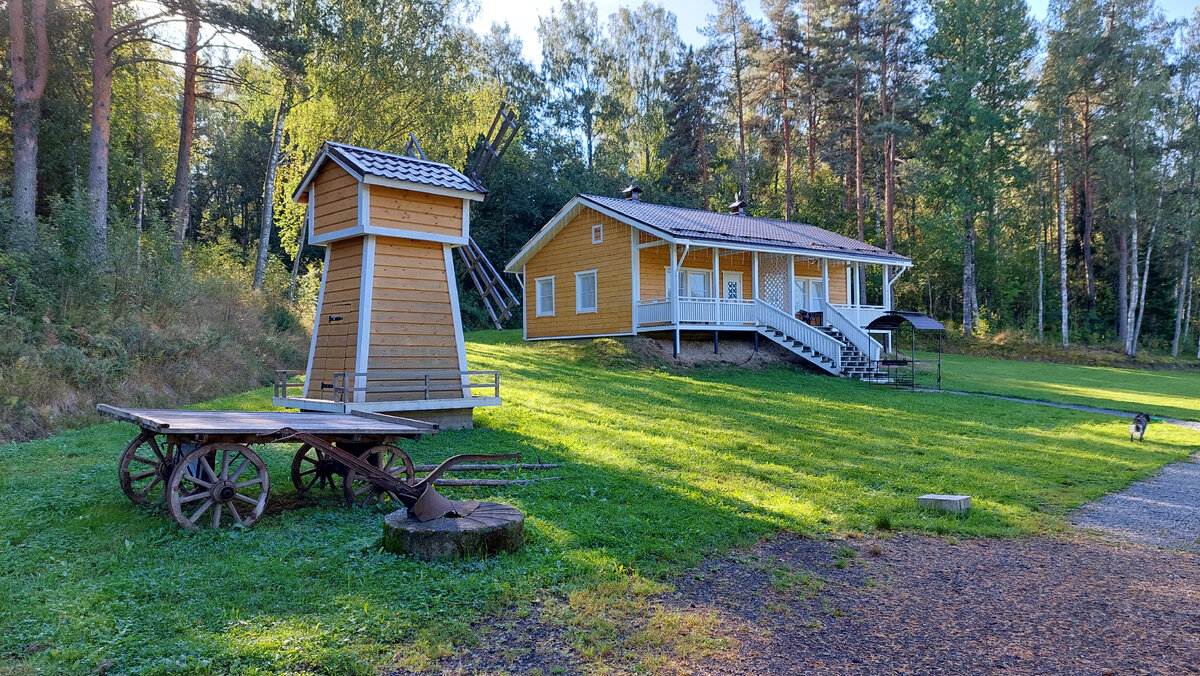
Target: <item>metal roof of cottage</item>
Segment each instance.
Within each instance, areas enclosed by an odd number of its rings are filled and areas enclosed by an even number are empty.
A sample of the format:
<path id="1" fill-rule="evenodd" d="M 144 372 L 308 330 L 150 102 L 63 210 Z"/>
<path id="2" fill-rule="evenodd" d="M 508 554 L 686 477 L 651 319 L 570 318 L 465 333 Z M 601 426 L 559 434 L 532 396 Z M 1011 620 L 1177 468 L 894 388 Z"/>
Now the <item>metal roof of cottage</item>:
<path id="1" fill-rule="evenodd" d="M 754 244 L 828 252 L 865 254 L 873 257 L 895 259 L 899 262 L 908 262 L 907 258 L 863 242 L 809 224 L 664 205 L 625 199 L 582 194 L 583 199 L 680 238 L 730 244 Z"/>
<path id="2" fill-rule="evenodd" d="M 630 199 L 581 194 L 575 197 L 522 248 L 506 267 L 508 272 L 518 272 L 521 266 L 583 208 L 590 208 L 672 242 L 737 249 L 771 251 L 818 257 L 824 256 L 906 267 L 912 264 L 911 259 L 869 244 L 808 224 L 664 205 Z"/>

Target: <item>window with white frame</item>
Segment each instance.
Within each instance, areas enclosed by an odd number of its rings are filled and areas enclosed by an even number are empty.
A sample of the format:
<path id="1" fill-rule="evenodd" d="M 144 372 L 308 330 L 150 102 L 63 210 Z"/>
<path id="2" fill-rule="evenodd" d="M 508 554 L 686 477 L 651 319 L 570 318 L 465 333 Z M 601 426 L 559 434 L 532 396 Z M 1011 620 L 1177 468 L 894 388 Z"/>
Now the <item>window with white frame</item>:
<path id="1" fill-rule="evenodd" d="M 712 274 L 711 269 L 680 268 L 678 272 L 679 292 L 680 297 L 689 297 L 706 298 L 713 297 L 711 292 L 713 288 L 712 281 Z M 670 294 L 672 286 L 670 276 L 670 268 L 666 267 L 666 292 Z"/>
<path id="2" fill-rule="evenodd" d="M 535 313 L 537 317 L 548 316 L 554 316 L 555 312 L 555 281 L 553 276 L 535 279 L 535 301 L 536 309 Z"/>
<path id="3" fill-rule="evenodd" d="M 603 224 L 597 224 L 592 226 L 591 231 L 593 244 L 598 244 L 603 242 Z"/>
<path id="4" fill-rule="evenodd" d="M 597 312 L 597 270 L 590 270 L 592 271 L 576 272 L 576 313 L 582 313 Z"/>

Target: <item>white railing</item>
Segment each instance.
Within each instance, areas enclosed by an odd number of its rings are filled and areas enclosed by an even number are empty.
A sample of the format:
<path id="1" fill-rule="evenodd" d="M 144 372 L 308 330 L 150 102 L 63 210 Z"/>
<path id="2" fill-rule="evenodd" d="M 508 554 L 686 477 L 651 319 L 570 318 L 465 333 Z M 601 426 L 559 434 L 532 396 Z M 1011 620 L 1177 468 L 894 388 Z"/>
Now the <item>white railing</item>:
<path id="1" fill-rule="evenodd" d="M 757 300 L 756 305 L 756 317 L 760 325 L 774 328 L 799 341 L 821 355 L 833 360 L 833 369 L 840 372 L 841 368 L 843 344 L 825 333 L 762 300 Z"/>
<path id="2" fill-rule="evenodd" d="M 672 324 L 671 309 L 670 299 L 660 298 L 639 301 L 637 308 L 637 315 L 636 319 L 639 326 L 645 325 L 666 324 Z"/>
<path id="3" fill-rule="evenodd" d="M 753 326 L 756 320 L 754 300 L 735 299 L 680 297 L 679 302 L 679 324 L 700 324 L 718 326 Z M 656 298 L 640 301 L 637 308 L 637 321 L 639 326 L 659 324 L 672 324 L 670 299 Z"/>
<path id="4" fill-rule="evenodd" d="M 867 333 L 864 328 L 847 317 L 834 305 L 818 299 L 817 307 L 821 310 L 823 322 L 839 331 L 871 360 L 875 361 L 879 360 L 882 350 L 882 345 Z"/>
<path id="5" fill-rule="evenodd" d="M 848 320 L 857 326 L 864 327 L 868 325 L 874 320 L 888 312 L 888 307 L 881 305 L 861 305 L 839 304 L 828 304 L 834 307 Z"/>

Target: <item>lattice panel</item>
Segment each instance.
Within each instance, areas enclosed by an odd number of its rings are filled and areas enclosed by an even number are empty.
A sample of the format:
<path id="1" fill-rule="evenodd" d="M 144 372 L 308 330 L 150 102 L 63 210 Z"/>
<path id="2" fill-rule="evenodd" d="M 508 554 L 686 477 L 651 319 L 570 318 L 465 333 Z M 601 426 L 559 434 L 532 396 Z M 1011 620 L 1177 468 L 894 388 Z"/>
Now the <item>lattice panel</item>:
<path id="1" fill-rule="evenodd" d="M 782 255 L 760 254 L 758 269 L 759 269 L 759 293 L 761 298 L 776 307 L 784 308 L 787 298 L 787 285 L 790 278 L 787 268 L 788 258 Z"/>

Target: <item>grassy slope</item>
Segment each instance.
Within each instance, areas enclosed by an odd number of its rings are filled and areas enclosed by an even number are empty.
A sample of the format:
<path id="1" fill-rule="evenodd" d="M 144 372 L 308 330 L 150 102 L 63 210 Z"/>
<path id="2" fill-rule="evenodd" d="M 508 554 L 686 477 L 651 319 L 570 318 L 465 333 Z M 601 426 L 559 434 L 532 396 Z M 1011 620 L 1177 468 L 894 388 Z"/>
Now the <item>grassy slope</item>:
<path id="1" fill-rule="evenodd" d="M 1008 361 L 959 355 L 943 355 L 944 388 L 1085 405 L 1134 412 L 1147 411 L 1154 415 L 1200 421 L 1200 375 L 1193 371 L 1146 370 L 1070 365 L 1053 363 Z"/>
<path id="2" fill-rule="evenodd" d="M 528 545 L 518 553 L 487 561 L 425 564 L 380 553 L 380 516 L 342 508 L 332 496 L 311 502 L 297 497 L 286 478 L 287 453 L 267 451 L 275 507 L 252 532 L 183 533 L 165 515 L 130 505 L 116 485 L 115 459 L 134 428 L 123 424 L 101 425 L 38 442 L 0 447 L 0 556 L 7 567 L 0 581 L 0 656 L 17 674 L 33 668 L 86 674 L 102 660 L 112 660 L 109 673 L 368 673 L 412 651 L 413 643 L 435 644 L 463 636 L 468 622 L 507 603 L 522 603 L 541 591 L 675 572 L 706 555 L 780 529 L 813 532 L 868 530 L 879 524 L 944 533 L 1010 535 L 1058 530 L 1066 511 L 1188 454 L 1197 438 L 1167 425 L 1144 444 L 1131 445 L 1122 422 L 1089 414 L 949 395 L 892 392 L 790 370 L 657 372 L 616 367 L 623 357 L 614 341 L 580 344 L 523 344 L 512 332 L 475 334 L 468 348 L 473 367 L 502 369 L 506 404 L 478 414 L 481 430 L 442 433 L 411 447 L 419 461 L 456 452 L 522 452 L 526 458 L 566 462 L 564 480 L 509 489 L 456 491 L 455 496 L 495 499 L 517 505 L 527 514 Z M 921 513 L 912 498 L 924 492 L 963 492 L 976 496 L 970 518 Z M 258 391 L 218 402 L 228 408 L 261 408 L 270 392 Z"/>

